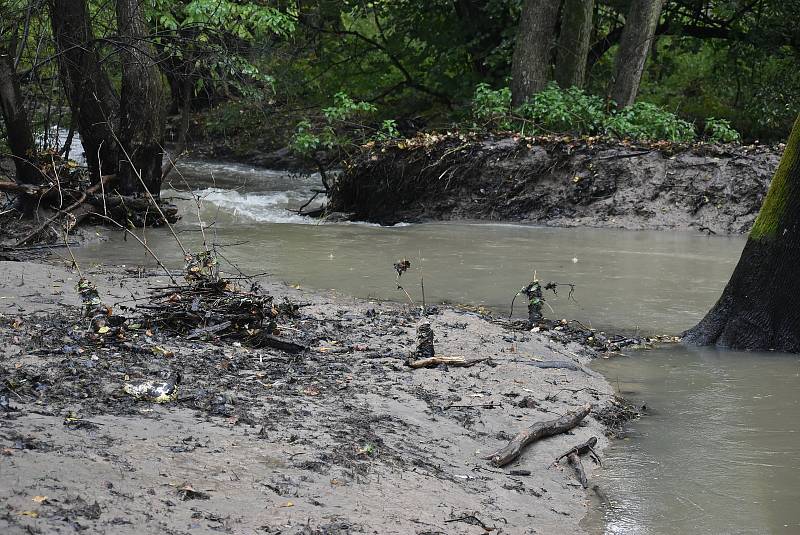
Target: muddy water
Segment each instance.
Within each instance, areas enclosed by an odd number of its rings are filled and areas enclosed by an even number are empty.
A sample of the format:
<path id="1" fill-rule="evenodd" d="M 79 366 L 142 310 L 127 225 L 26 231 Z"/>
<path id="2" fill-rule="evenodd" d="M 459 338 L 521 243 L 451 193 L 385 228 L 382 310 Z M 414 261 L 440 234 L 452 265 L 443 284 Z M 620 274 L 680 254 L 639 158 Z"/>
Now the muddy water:
<path id="1" fill-rule="evenodd" d="M 584 524 L 594 531 L 619 534 L 657 534 L 800 533 L 800 361 L 796 356 L 746 353 L 675 347 L 597 363 L 594 367 L 604 373 L 611 383 L 628 397 L 647 406 L 648 416 L 632 425 L 628 439 L 614 443 L 605 455 L 607 470 L 599 472 L 594 482 L 608 494 Z"/>
<path id="2" fill-rule="evenodd" d="M 744 240 L 690 234 L 579 229 L 553 229 L 514 225 L 460 224 L 424 224 L 385 228 L 356 224 L 323 224 L 285 211 L 302 203 L 317 184 L 314 177 L 300 178 L 243 166 L 185 162 L 182 174 L 203 199 L 198 216 L 209 226 L 204 239 L 217 244 L 226 258 L 248 273 L 269 273 L 291 283 L 365 297 L 405 299 L 395 287 L 392 262 L 402 257 L 410 258 L 415 268 L 401 280 L 416 302 L 421 298 L 419 278 L 424 275 L 427 302 L 463 302 L 506 311 L 515 291 L 529 280 L 535 269 L 540 279 L 576 283 L 574 301 L 567 298 L 567 290 L 547 298 L 551 316 L 576 318 L 597 327 L 654 333 L 677 333 L 693 324 L 715 300 L 734 267 Z M 596 366 L 625 394 L 648 407 L 651 415 L 632 426 L 630 436 L 607 452 L 604 470 L 593 479 L 605 494 L 585 523 L 587 531 L 614 533 L 800 533 L 800 449 L 798 445 L 800 366 L 796 357 L 693 350 L 675 347 L 602 362 Z M 117 236 L 79 251 L 82 263 L 107 259 L 134 265 L 153 264 L 135 243 Z M 182 205 L 185 216 L 175 229 L 185 246 L 196 250 L 203 241 L 194 204 L 186 193 L 166 192 Z M 179 268 L 182 255 L 165 229 L 147 230 L 148 243 L 167 264 Z M 175 178 L 172 185 L 179 189 L 183 180 Z"/>

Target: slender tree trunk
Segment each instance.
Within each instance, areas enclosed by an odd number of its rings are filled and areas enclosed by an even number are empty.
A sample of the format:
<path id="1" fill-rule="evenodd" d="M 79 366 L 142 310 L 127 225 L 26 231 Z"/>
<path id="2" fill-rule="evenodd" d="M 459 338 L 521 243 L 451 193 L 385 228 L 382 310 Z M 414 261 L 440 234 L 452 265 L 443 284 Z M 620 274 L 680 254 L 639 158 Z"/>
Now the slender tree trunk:
<path id="1" fill-rule="evenodd" d="M 620 109 L 633 104 L 637 96 L 646 61 L 651 47 L 662 9 L 664 0 L 632 0 L 622 34 L 618 53 L 616 59 L 614 82 L 611 97 Z"/>
<path id="2" fill-rule="evenodd" d="M 542 90 L 546 85 L 550 78 L 552 54 L 555 43 L 555 33 L 561 0 L 525 0 L 520 19 L 512 61 L 512 102 L 514 106 L 519 106 L 534 94 Z"/>
<path id="3" fill-rule="evenodd" d="M 142 182 L 155 197 L 160 194 L 165 124 L 164 91 L 161 75 L 156 63 L 155 49 L 147 39 L 148 33 L 140 0 L 116 0 L 117 23 L 122 43 L 121 59 L 123 72 L 120 102 L 120 133 L 119 138 L 121 146 L 118 177 L 121 190 L 127 195 L 143 191 Z"/>
<path id="4" fill-rule="evenodd" d="M 800 352 L 800 273 L 797 268 L 800 257 L 800 117 L 798 117 L 788 141 L 781 161 L 739 261 L 719 300 L 700 323 L 683 334 L 685 342 L 701 345 L 715 345 L 737 349 Z"/>
<path id="5" fill-rule="evenodd" d="M 101 175 L 116 174 L 118 163 L 118 148 L 114 133 L 118 126 L 118 115 L 119 99 L 100 63 L 100 59 L 95 47 L 86 0 L 49 0 L 50 18 L 57 51 L 60 78 L 80 135 L 92 181 L 96 183 Z"/>
<path id="6" fill-rule="evenodd" d="M 17 174 L 17 181 L 30 184 L 39 183 L 41 175 L 32 161 L 35 156 L 36 149 L 30 125 L 24 105 L 14 65 L 14 54 L 12 48 L 0 46 L 0 106 L 6 129 L 8 144 L 12 154 Z"/>
<path id="7" fill-rule="evenodd" d="M 574 86 L 580 88 L 584 86 L 588 55 L 593 27 L 594 0 L 565 0 L 562 12 L 562 20 L 559 34 L 555 72 L 555 79 L 562 88 L 567 88 Z"/>

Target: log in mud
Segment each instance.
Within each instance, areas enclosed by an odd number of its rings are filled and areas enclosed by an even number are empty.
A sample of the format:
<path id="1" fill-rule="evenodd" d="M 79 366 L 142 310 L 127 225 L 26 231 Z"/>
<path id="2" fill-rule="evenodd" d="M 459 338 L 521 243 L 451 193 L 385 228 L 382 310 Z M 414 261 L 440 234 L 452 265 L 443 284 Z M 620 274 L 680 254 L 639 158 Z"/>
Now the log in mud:
<path id="1" fill-rule="evenodd" d="M 635 229 L 690 230 L 719 234 L 740 234 L 750 230 L 780 157 L 782 147 L 693 144 L 679 145 L 663 142 L 648 144 L 562 137 L 527 137 L 462 134 L 422 134 L 413 139 L 368 145 L 348 163 L 332 188 L 330 210 L 351 214 L 353 219 L 388 224 L 404 221 L 446 220 L 516 221 L 567 227 L 582 226 Z"/>

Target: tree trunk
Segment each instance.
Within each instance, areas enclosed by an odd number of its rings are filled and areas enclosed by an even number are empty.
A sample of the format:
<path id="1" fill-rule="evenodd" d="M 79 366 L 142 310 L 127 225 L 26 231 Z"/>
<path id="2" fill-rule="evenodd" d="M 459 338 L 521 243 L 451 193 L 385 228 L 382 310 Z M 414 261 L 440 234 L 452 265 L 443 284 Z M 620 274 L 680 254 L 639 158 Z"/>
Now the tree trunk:
<path id="1" fill-rule="evenodd" d="M 788 141 L 781 161 L 737 265 L 719 300 L 700 323 L 683 334 L 685 342 L 700 345 L 716 345 L 735 349 L 754 350 L 775 350 L 795 353 L 800 352 L 800 275 L 797 270 L 797 264 L 800 259 L 800 117 L 798 117 Z"/>
<path id="2" fill-rule="evenodd" d="M 0 105 L 7 133 L 8 144 L 12 154 L 16 170 L 18 182 L 30 184 L 39 183 L 40 173 L 32 161 L 35 156 L 36 150 L 30 124 L 27 117 L 14 65 L 14 53 L 10 47 L 0 47 Z"/>
<path id="3" fill-rule="evenodd" d="M 555 79 L 562 88 L 576 87 L 583 88 L 585 81 L 585 75 L 593 25 L 594 0 L 565 0 L 558 42 L 555 72 Z"/>
<path id="4" fill-rule="evenodd" d="M 118 149 L 114 133 L 117 127 L 119 99 L 101 65 L 99 56 L 94 47 L 94 37 L 92 32 L 86 0 L 49 0 L 51 25 L 58 55 L 59 74 L 84 150 L 87 163 L 94 184 L 99 180 L 99 176 L 117 173 Z"/>
<path id="5" fill-rule="evenodd" d="M 615 75 L 611 98 L 620 109 L 633 104 L 637 96 L 646 61 L 649 53 L 658 23 L 663 5 L 663 0 L 632 0 L 622 34 L 619 50 L 616 57 Z"/>
<path id="6" fill-rule="evenodd" d="M 553 49 L 555 42 L 555 33 L 561 0 L 526 0 L 522 9 L 512 61 L 512 105 L 519 106 L 534 94 L 542 90 L 550 79 L 551 62 Z"/>
<path id="7" fill-rule="evenodd" d="M 121 151 L 118 178 L 122 194 L 131 194 L 143 191 L 142 182 L 151 194 L 158 196 L 160 192 L 165 123 L 164 90 L 154 48 L 148 39 L 148 32 L 140 0 L 117 0 L 116 5 L 117 20 L 122 46 L 120 57 L 123 71 L 120 104 L 120 136 Z"/>

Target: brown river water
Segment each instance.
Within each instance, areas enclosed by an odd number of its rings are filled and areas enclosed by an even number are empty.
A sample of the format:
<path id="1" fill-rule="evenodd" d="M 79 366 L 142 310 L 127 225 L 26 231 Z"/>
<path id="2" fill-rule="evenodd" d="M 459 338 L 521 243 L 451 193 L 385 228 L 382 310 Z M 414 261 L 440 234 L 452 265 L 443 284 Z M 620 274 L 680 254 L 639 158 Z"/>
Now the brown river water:
<path id="1" fill-rule="evenodd" d="M 745 240 L 686 233 L 546 228 L 518 225 L 454 223 L 382 227 L 360 224 L 320 223 L 285 211 L 302 203 L 317 181 L 239 165 L 188 161 L 182 166 L 186 179 L 203 198 L 200 216 L 207 226 L 206 241 L 218 244 L 224 256 L 248 274 L 269 273 L 289 283 L 363 297 L 402 300 L 406 297 L 395 288 L 392 262 L 406 256 L 413 265 L 402 281 L 415 301 L 420 299 L 419 275 L 423 275 L 427 303 L 446 302 L 479 305 L 507 314 L 513 294 L 536 273 L 541 280 L 575 283 L 574 301 L 565 289 L 548 298 L 548 316 L 574 318 L 597 328 L 628 332 L 676 334 L 695 323 L 719 295 L 737 260 Z M 733 352 L 675 346 L 596 361 L 595 367 L 626 397 L 647 408 L 648 416 L 632 424 L 625 438 L 613 444 L 592 481 L 601 490 L 584 525 L 591 533 L 654 534 L 800 533 L 800 358 L 788 355 Z M 132 265 L 153 265 L 135 241 L 117 236 L 75 251 L 82 263 L 105 260 Z M 196 250 L 202 242 L 194 203 L 188 194 L 167 191 L 183 208 L 184 218 L 175 228 L 185 245 Z M 147 230 L 148 245 L 171 267 L 180 267 L 181 254 L 166 229 Z"/>

